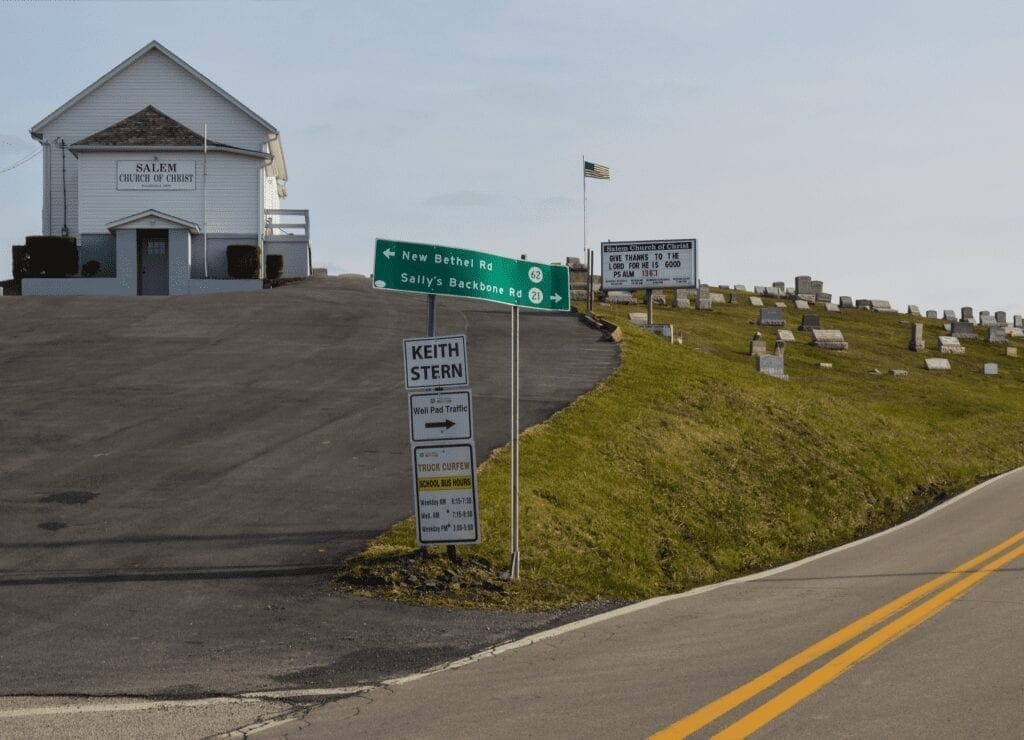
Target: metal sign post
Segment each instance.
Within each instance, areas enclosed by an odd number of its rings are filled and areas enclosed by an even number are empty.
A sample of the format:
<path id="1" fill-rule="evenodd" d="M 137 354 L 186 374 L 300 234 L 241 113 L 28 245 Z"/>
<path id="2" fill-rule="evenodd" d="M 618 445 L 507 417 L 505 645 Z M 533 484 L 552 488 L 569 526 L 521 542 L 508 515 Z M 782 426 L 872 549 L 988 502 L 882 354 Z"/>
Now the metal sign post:
<path id="1" fill-rule="evenodd" d="M 510 543 L 511 555 L 510 580 L 518 580 L 520 572 L 519 527 L 519 329 L 519 306 L 513 306 L 511 313 L 511 429 L 510 435 L 511 443 L 511 492 Z"/>
<path id="2" fill-rule="evenodd" d="M 588 272 L 588 289 L 587 300 L 586 304 L 588 313 L 593 311 L 594 278 L 593 270 L 594 266 L 594 253 L 592 249 L 587 249 L 586 252 Z"/>

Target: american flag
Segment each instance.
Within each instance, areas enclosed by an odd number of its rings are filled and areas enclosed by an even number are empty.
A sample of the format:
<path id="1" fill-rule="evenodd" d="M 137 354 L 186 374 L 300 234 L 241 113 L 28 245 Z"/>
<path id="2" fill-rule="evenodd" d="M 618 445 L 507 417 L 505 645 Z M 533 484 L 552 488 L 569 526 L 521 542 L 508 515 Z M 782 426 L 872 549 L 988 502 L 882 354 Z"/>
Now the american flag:
<path id="1" fill-rule="evenodd" d="M 592 163 L 593 162 L 584 161 L 584 176 L 587 177 L 601 179 L 610 179 L 610 175 L 608 167 L 603 165 Z"/>

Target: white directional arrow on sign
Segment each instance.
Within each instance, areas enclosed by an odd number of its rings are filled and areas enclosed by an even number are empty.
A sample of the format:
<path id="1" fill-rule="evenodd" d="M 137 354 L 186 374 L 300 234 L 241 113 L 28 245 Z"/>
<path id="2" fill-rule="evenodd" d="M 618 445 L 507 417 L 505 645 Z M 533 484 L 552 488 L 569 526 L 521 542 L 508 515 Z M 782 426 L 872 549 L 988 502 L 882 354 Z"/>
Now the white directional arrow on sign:
<path id="1" fill-rule="evenodd" d="M 389 248 L 383 251 L 382 254 L 389 259 L 395 256 L 395 253 L 393 249 Z"/>
<path id="2" fill-rule="evenodd" d="M 556 293 L 551 296 L 551 298 L 552 302 L 556 303 L 561 302 L 562 298 L 563 297 Z"/>

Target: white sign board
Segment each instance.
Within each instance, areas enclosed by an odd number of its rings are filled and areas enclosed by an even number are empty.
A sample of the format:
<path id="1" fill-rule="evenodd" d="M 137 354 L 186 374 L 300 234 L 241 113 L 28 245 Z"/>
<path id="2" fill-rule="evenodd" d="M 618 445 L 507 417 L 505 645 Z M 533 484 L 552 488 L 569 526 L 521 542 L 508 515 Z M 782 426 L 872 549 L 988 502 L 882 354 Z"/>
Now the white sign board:
<path id="1" fill-rule="evenodd" d="M 465 334 L 433 337 L 404 339 L 405 381 L 406 389 L 432 388 L 469 385 Z"/>
<path id="2" fill-rule="evenodd" d="M 601 242 L 602 264 L 602 290 L 625 290 L 671 288 L 697 288 L 697 239 L 677 239 L 673 240 L 615 242 Z"/>
<path id="3" fill-rule="evenodd" d="M 475 450 L 472 442 L 413 446 L 414 484 L 418 545 L 457 544 L 476 544 L 480 542 L 476 486 Z"/>
<path id="4" fill-rule="evenodd" d="M 150 160 L 117 160 L 116 190 L 196 190 L 196 160 Z"/>
<path id="5" fill-rule="evenodd" d="M 472 425 L 471 392 L 466 390 L 431 393 L 413 393 L 409 395 L 410 411 L 410 438 L 413 443 L 444 440 L 471 440 L 473 435 Z"/>

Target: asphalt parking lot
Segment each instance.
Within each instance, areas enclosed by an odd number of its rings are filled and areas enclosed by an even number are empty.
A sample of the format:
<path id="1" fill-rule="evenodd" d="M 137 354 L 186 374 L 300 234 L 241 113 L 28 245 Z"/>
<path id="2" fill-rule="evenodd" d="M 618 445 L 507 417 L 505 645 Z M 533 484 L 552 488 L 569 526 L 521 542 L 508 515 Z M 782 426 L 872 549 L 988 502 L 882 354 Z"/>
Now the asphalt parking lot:
<path id="1" fill-rule="evenodd" d="M 365 683 L 423 668 L 573 617 L 567 613 L 517 614 L 441 610 L 349 597 L 330 592 L 328 582 L 342 558 L 412 511 L 406 399 L 400 339 L 424 334 L 426 297 L 371 290 L 367 278 L 345 277 L 309 281 L 255 294 L 137 298 L 0 298 L 0 385 L 4 397 L 0 432 L 0 694 L 188 696 Z M 522 319 L 522 427 L 542 421 L 607 376 L 618 364 L 618 349 L 570 315 L 524 312 Z M 467 333 L 479 457 L 508 441 L 509 309 L 492 303 L 438 298 L 438 333 Z"/>

